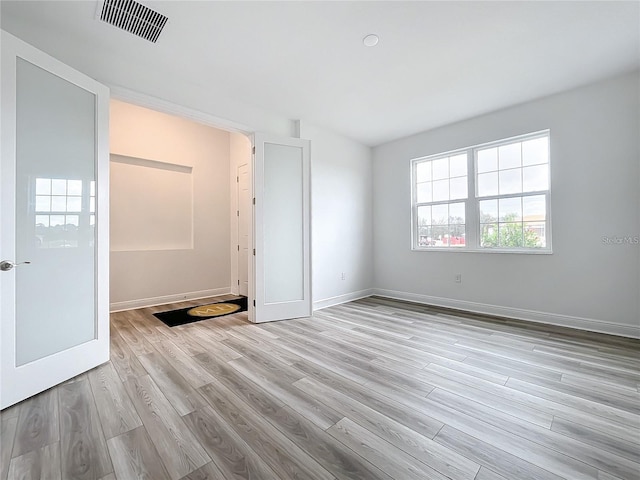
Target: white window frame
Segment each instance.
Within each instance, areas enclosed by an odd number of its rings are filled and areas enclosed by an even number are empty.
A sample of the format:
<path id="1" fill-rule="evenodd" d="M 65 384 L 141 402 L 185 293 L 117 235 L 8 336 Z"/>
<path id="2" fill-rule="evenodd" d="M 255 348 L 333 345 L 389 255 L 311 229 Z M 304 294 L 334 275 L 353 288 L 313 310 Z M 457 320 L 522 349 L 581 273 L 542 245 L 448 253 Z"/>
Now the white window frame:
<path id="1" fill-rule="evenodd" d="M 542 254 L 552 254 L 551 187 L 551 157 L 549 152 L 549 170 L 548 189 L 534 192 L 526 192 L 478 197 L 477 186 L 477 154 L 479 150 L 545 137 L 549 139 L 549 151 L 551 143 L 550 129 L 515 136 L 418 158 L 411 159 L 411 250 L 425 252 L 431 251 L 440 252 Z M 546 246 L 537 248 L 525 247 L 481 247 L 480 242 L 481 236 L 480 213 L 480 201 L 484 200 L 527 197 L 545 195 L 546 214 L 545 219 L 545 236 Z M 419 163 L 449 156 L 459 155 L 465 152 L 467 156 L 467 176 L 468 186 L 466 199 L 444 201 L 417 203 L 417 185 L 416 168 Z M 465 203 L 465 246 L 418 246 L 418 206 L 448 203 Z"/>
<path id="2" fill-rule="evenodd" d="M 467 247 L 459 246 L 434 246 L 424 247 L 418 245 L 418 207 L 422 206 L 431 205 L 429 206 L 465 203 L 465 245 L 467 241 L 466 236 L 468 235 L 469 187 L 469 176 L 471 175 L 470 164 L 470 158 L 468 149 L 458 149 L 439 154 L 413 159 L 411 165 L 412 191 L 412 248 L 416 250 L 430 250 L 458 251 L 465 250 Z M 462 198 L 425 202 L 417 203 L 417 165 L 427 161 L 433 161 L 448 157 L 458 156 L 463 154 L 467 156 L 467 196 Z M 452 178 L 448 177 L 449 181 Z"/>

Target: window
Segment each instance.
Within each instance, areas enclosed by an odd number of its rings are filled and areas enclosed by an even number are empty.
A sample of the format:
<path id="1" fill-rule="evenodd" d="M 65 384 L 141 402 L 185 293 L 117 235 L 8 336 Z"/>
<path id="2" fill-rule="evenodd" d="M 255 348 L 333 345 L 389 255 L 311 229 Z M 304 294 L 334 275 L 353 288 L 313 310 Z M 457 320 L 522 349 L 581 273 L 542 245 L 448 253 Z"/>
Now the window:
<path id="1" fill-rule="evenodd" d="M 549 217 L 549 132 L 545 131 L 460 150 L 413 160 L 413 248 L 423 250 L 439 250 L 550 252 Z"/>
<path id="2" fill-rule="evenodd" d="M 465 245 L 465 202 L 461 201 L 467 198 L 468 185 L 467 170 L 468 159 L 466 151 L 424 160 L 415 163 L 417 218 L 417 247 L 437 246 L 442 247 L 461 247 Z"/>

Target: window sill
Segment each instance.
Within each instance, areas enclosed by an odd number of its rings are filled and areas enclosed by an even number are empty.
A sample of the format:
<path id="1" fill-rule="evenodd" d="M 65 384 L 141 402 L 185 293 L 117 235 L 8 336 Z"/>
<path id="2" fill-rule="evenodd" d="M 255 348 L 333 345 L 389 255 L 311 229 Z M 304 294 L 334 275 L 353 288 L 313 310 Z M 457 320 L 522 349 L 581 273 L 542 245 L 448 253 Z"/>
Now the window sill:
<path id="1" fill-rule="evenodd" d="M 486 254 L 484 253 L 493 254 L 513 254 L 536 255 L 549 255 L 553 254 L 553 250 L 548 248 L 546 249 L 506 249 L 490 248 L 482 249 L 460 248 L 434 247 L 413 247 L 411 251 L 420 252 L 429 252 L 452 253 L 477 253 Z"/>

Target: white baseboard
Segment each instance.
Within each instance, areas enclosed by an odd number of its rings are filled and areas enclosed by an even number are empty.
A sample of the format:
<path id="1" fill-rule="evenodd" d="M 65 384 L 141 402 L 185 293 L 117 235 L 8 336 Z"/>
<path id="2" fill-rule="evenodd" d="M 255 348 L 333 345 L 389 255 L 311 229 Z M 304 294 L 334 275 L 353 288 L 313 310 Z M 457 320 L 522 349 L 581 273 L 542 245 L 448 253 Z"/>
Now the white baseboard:
<path id="1" fill-rule="evenodd" d="M 640 338 L 640 326 L 623 325 L 605 321 L 559 314 L 479 303 L 412 293 L 381 289 L 373 289 L 373 295 L 431 305 L 456 309 L 477 313 L 507 317 L 521 320 L 547 324 L 613 335 L 634 338 Z"/>
<path id="2" fill-rule="evenodd" d="M 374 291 L 373 289 L 367 289 L 359 291 L 353 292 L 316 301 L 313 302 L 313 311 L 348 302 L 367 297 L 372 295 Z"/>
<path id="3" fill-rule="evenodd" d="M 160 305 L 188 300 L 192 300 L 209 297 L 230 294 L 232 289 L 228 288 L 223 288 L 213 289 L 177 294 L 155 297 L 119 302 L 110 303 L 110 313 L 121 311 Z"/>

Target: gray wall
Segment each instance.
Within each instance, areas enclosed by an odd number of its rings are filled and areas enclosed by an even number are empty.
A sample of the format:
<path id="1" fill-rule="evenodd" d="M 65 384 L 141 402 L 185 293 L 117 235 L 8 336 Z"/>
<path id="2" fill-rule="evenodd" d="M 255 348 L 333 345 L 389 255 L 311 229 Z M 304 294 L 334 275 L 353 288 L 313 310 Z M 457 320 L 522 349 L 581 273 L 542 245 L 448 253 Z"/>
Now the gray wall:
<path id="1" fill-rule="evenodd" d="M 315 308 L 320 308 L 371 294 L 373 284 L 372 199 L 372 172 L 371 149 L 335 133 L 301 122 L 300 133 L 302 138 L 311 139 L 312 243 L 312 294 Z"/>
<path id="2" fill-rule="evenodd" d="M 379 293 L 438 304 L 614 333 L 640 336 L 640 244 L 605 244 L 603 237 L 640 235 L 639 111 L 639 74 L 635 73 L 503 110 L 379 146 L 374 149 L 374 241 L 375 285 Z M 410 159 L 548 128 L 551 132 L 551 196 L 553 255 L 545 255 L 433 252 L 411 252 L 411 228 Z M 455 273 L 462 273 L 463 284 L 454 283 Z"/>

